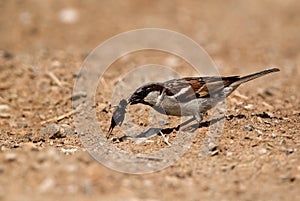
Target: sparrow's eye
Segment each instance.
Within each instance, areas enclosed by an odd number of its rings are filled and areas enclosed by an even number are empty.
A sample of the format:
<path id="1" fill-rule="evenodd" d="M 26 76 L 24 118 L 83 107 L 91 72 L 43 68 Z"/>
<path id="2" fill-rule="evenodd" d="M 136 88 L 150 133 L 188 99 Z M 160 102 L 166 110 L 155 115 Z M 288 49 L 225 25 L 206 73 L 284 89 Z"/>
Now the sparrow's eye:
<path id="1" fill-rule="evenodd" d="M 147 94 L 147 90 L 143 88 L 141 88 L 137 90 L 134 94 L 139 96 L 140 97 L 145 97 Z"/>

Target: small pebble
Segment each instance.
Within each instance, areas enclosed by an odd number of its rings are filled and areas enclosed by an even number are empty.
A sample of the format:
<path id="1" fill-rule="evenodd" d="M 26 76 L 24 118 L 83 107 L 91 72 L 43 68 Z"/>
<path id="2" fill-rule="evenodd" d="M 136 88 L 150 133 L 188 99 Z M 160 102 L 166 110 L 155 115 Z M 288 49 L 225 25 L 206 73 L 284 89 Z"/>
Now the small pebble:
<path id="1" fill-rule="evenodd" d="M 28 127 L 28 123 L 24 122 L 18 122 L 16 123 L 18 128 L 27 128 Z"/>
<path id="2" fill-rule="evenodd" d="M 251 125 L 246 125 L 244 128 L 249 131 L 253 131 L 253 126 Z"/>
<path id="3" fill-rule="evenodd" d="M 77 10 L 72 8 L 68 8 L 61 10 L 59 14 L 59 17 L 60 21 L 66 24 L 72 24 L 76 22 L 77 22 L 78 18 L 79 18 L 79 14 Z"/>
<path id="4" fill-rule="evenodd" d="M 16 160 L 17 158 L 17 154 L 15 153 L 6 153 L 4 156 L 5 161 L 10 162 L 12 162 Z"/>
<path id="5" fill-rule="evenodd" d="M 55 123 L 47 125 L 44 129 L 43 128 L 40 132 L 40 134 L 44 135 L 48 135 L 50 139 L 63 138 L 64 138 L 68 135 L 70 135 L 74 134 L 74 133 L 68 125 L 59 125 Z"/>
<path id="6" fill-rule="evenodd" d="M 10 111 L 10 107 L 7 105 L 3 104 L 1 105 L 0 106 L 0 118 L 8 118 L 12 115 L 8 112 Z"/>
<path id="7" fill-rule="evenodd" d="M 83 193 L 85 194 L 89 194 L 92 193 L 92 181 L 89 179 L 85 179 L 82 181 L 82 185 L 81 185 Z"/>
<path id="8" fill-rule="evenodd" d="M 258 151 L 258 153 L 262 155 L 267 153 L 267 149 L 265 148 L 260 148 Z"/>
<path id="9" fill-rule="evenodd" d="M 250 104 L 247 105 L 243 107 L 246 108 L 244 109 L 251 110 L 255 108 L 254 105 Z"/>
<path id="10" fill-rule="evenodd" d="M 8 52 L 4 50 L 0 50 L 0 56 L 1 56 L 6 59 L 9 60 L 7 59 L 11 59 L 15 56 L 10 52 Z"/>
<path id="11" fill-rule="evenodd" d="M 170 124 L 169 123 L 169 121 L 167 120 L 163 120 L 159 121 L 159 125 L 161 126 Z"/>
<path id="12" fill-rule="evenodd" d="M 266 113 L 270 118 L 274 118 L 275 116 L 276 115 L 272 112 L 266 112 Z"/>
<path id="13" fill-rule="evenodd" d="M 210 155 L 213 156 L 214 156 L 218 155 L 219 151 L 220 150 L 213 150 L 215 151 L 211 151 Z"/>
<path id="14" fill-rule="evenodd" d="M 278 137 L 276 136 L 278 135 L 274 132 L 272 132 L 271 136 L 274 138 Z"/>
<path id="15" fill-rule="evenodd" d="M 10 110 L 10 107 L 7 105 L 0 105 L 0 111 L 6 111 Z"/>
<path id="16" fill-rule="evenodd" d="M 179 185 L 181 183 L 179 179 L 176 177 L 170 176 L 166 176 L 165 178 L 165 182 L 169 185 L 174 187 Z"/>
<path id="17" fill-rule="evenodd" d="M 228 156 L 228 157 L 233 155 L 233 152 L 228 152 L 227 151 L 226 156 Z"/>
<path id="18" fill-rule="evenodd" d="M 78 166 L 70 164 L 70 165 L 65 166 L 65 170 L 68 172 L 76 172 L 78 170 Z"/>
<path id="19" fill-rule="evenodd" d="M 8 113 L 0 113 L 0 118 L 10 118 L 11 115 Z"/>
<path id="20" fill-rule="evenodd" d="M 265 95 L 269 96 L 273 96 L 273 93 L 268 89 L 266 89 L 263 91 Z"/>
<path id="21" fill-rule="evenodd" d="M 23 147 L 26 149 L 34 150 L 38 150 L 38 149 L 35 143 L 30 142 L 26 142 L 22 144 L 22 148 Z"/>
<path id="22" fill-rule="evenodd" d="M 47 178 L 41 183 L 39 188 L 40 192 L 46 192 L 50 190 L 55 186 L 55 182 L 54 179 L 50 178 Z"/>
<path id="23" fill-rule="evenodd" d="M 52 61 L 50 65 L 51 65 L 52 68 L 58 68 L 62 66 L 61 62 L 57 60 L 53 60 L 55 61 Z"/>
<path id="24" fill-rule="evenodd" d="M 72 130 L 70 126 L 66 124 L 62 124 L 61 126 L 64 130 L 67 135 L 74 135 L 75 133 L 76 132 Z"/>
<path id="25" fill-rule="evenodd" d="M 287 155 L 289 155 L 293 153 L 294 153 L 294 149 L 288 149 L 286 152 Z"/>
<path id="26" fill-rule="evenodd" d="M 67 155 L 72 154 L 74 154 L 77 150 L 77 148 L 66 149 L 62 148 L 61 147 L 61 151 Z"/>

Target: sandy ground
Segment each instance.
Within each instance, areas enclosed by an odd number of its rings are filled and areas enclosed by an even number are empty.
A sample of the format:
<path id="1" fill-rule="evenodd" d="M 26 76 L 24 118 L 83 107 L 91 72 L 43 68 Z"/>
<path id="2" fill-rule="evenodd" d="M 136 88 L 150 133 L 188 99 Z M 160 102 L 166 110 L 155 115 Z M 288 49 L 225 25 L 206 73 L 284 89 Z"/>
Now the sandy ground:
<path id="1" fill-rule="evenodd" d="M 299 92 L 300 82 L 300 22 L 299 1 L 188 1 L 102 1 L 46 1 L 4 1 L 0 2 L 0 146 L 0 200 L 127 200 L 132 201 L 145 200 L 149 201 L 168 200 L 300 200 L 300 96 Z M 183 33 L 197 42 L 210 54 L 222 75 L 242 75 L 275 66 L 280 68 L 280 72 L 257 80 L 241 87 L 227 99 L 227 115 L 224 128 L 214 153 L 202 159 L 198 158 L 199 149 L 205 137 L 208 126 L 199 128 L 189 150 L 173 165 L 161 171 L 149 174 L 135 175 L 120 173 L 105 167 L 91 157 L 87 152 L 74 128 L 71 100 L 74 82 L 84 60 L 91 50 L 109 38 L 124 31 L 146 27 L 166 28 Z M 113 64 L 105 79 L 108 88 L 97 91 L 97 115 L 103 129 L 108 129 L 112 112 L 111 89 L 128 67 L 132 67 L 153 62 L 168 64 L 170 54 L 151 52 L 134 54 Z M 152 142 L 137 145 L 130 141 L 122 142 L 113 142 L 113 145 L 135 152 L 147 153 L 167 146 L 160 136 L 152 138 Z M 146 128 L 147 118 L 139 112 L 134 121 Z M 185 63 L 180 61 L 174 65 L 186 75 L 191 75 L 191 71 L 184 69 Z M 115 138 L 123 135 L 118 127 L 113 134 Z M 179 133 L 173 132 L 169 135 L 171 141 Z M 150 110 L 138 105 L 136 109 Z M 171 124 L 176 120 L 170 119 Z"/>

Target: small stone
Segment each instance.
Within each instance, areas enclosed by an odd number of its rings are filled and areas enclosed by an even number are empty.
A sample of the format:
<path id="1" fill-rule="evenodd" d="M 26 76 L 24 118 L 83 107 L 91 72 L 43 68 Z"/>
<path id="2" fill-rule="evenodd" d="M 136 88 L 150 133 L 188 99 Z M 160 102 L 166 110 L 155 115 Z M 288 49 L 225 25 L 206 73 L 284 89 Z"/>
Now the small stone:
<path id="1" fill-rule="evenodd" d="M 289 155 L 293 153 L 294 153 L 294 149 L 288 149 L 286 152 L 287 155 Z"/>
<path id="2" fill-rule="evenodd" d="M 64 130 L 67 135 L 74 135 L 75 133 L 76 132 L 72 130 L 70 126 L 66 124 L 62 124 L 61 126 Z"/>
<path id="3" fill-rule="evenodd" d="M 248 110 L 253 110 L 255 108 L 254 105 L 250 104 L 247 105 L 243 107 Z"/>
<path id="4" fill-rule="evenodd" d="M 271 136 L 274 138 L 278 137 L 276 136 L 278 135 L 274 132 L 272 132 Z"/>
<path id="5" fill-rule="evenodd" d="M 266 89 L 262 92 L 266 95 L 269 96 L 273 96 L 273 93 L 268 89 Z"/>
<path id="6" fill-rule="evenodd" d="M 13 58 L 14 56 L 12 53 L 7 51 L 3 50 L 0 49 L 0 56 L 8 60 Z"/>
<path id="7" fill-rule="evenodd" d="M 220 150 L 213 150 L 215 151 L 211 151 L 210 155 L 213 156 L 214 156 L 218 155 L 219 151 Z"/>
<path id="8" fill-rule="evenodd" d="M 270 118 L 274 118 L 275 116 L 276 115 L 272 112 L 266 112 L 266 113 Z"/>
<path id="9" fill-rule="evenodd" d="M 10 118 L 11 117 L 10 113 L 0 113 L 0 118 Z"/>
<path id="10" fill-rule="evenodd" d="M 168 125 L 169 123 L 169 121 L 167 120 L 163 120 L 159 121 L 159 123 L 160 126 Z"/>
<path id="11" fill-rule="evenodd" d="M 49 139 L 63 138 L 67 135 L 64 128 L 57 124 L 53 123 L 54 124 L 47 125 L 44 129 L 40 131 L 40 134 L 47 135 L 49 136 Z"/>
<path id="12" fill-rule="evenodd" d="M 9 118 L 11 116 L 9 112 L 10 111 L 10 107 L 7 105 L 3 104 L 1 105 L 0 106 L 0 118 Z"/>
<path id="13" fill-rule="evenodd" d="M 166 183 L 171 186 L 175 187 L 179 185 L 181 183 L 179 179 L 176 177 L 170 176 L 166 176 L 165 179 Z"/>
<path id="14" fill-rule="evenodd" d="M 54 68 L 58 68 L 62 66 L 61 62 L 57 60 L 55 60 L 51 62 L 51 67 Z"/>
<path id="15" fill-rule="evenodd" d="M 12 162 L 16 160 L 17 158 L 17 154 L 15 153 L 6 153 L 4 156 L 4 160 L 8 162 Z"/>
<path id="16" fill-rule="evenodd" d="M 27 128 L 28 127 L 28 123 L 24 122 L 17 122 L 17 127 L 20 128 Z"/>
<path id="17" fill-rule="evenodd" d="M 67 155 L 72 154 L 74 154 L 77 150 L 77 148 L 66 149 L 62 148 L 61 147 L 61 151 Z"/>
<path id="18" fill-rule="evenodd" d="M 265 148 L 260 148 L 258 151 L 258 153 L 262 155 L 267 153 L 267 149 Z"/>
<path id="19" fill-rule="evenodd" d="M 78 170 L 78 166 L 74 165 L 67 165 L 66 167 L 65 165 L 65 170 L 68 172 L 76 172 Z"/>
<path id="20" fill-rule="evenodd" d="M 253 131 L 253 126 L 251 125 L 246 125 L 244 128 L 249 131 Z"/>
<path id="21" fill-rule="evenodd" d="M 84 179 L 82 182 L 82 183 L 81 187 L 82 185 L 82 190 L 84 194 L 88 194 L 92 193 L 92 183 L 91 179 Z"/>
<path id="22" fill-rule="evenodd" d="M 77 21 L 79 17 L 78 11 L 75 9 L 71 8 L 67 8 L 62 10 L 61 10 L 59 14 L 59 18 L 61 21 L 62 22 L 68 24 L 72 24 L 76 22 L 77 22 Z"/>
<path id="23" fill-rule="evenodd" d="M 45 120 L 46 119 L 45 115 L 41 114 L 39 116 L 40 120 Z"/>
<path id="24" fill-rule="evenodd" d="M 39 188 L 40 192 L 46 192 L 50 190 L 55 186 L 55 182 L 54 179 L 50 178 L 47 178 L 41 183 Z"/>
<path id="25" fill-rule="evenodd" d="M 293 111 L 292 114 L 295 115 L 300 115 L 300 111 Z"/>
<path id="26" fill-rule="evenodd" d="M 0 105 L 0 111 L 9 111 L 10 109 L 11 108 L 7 105 Z"/>
<path id="27" fill-rule="evenodd" d="M 233 155 L 233 152 L 227 152 L 226 155 L 227 156 L 229 157 Z"/>
<path id="28" fill-rule="evenodd" d="M 22 144 L 22 148 L 23 147 L 26 149 L 34 150 L 38 150 L 38 149 L 35 143 L 30 142 L 26 142 Z"/>

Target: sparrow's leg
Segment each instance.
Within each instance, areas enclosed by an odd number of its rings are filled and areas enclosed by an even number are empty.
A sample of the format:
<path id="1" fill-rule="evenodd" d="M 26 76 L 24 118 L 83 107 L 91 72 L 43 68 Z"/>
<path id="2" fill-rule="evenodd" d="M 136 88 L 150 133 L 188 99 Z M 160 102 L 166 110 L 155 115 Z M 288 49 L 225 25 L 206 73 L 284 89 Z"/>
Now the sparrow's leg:
<path id="1" fill-rule="evenodd" d="M 201 113 L 196 113 L 194 116 L 195 118 L 198 122 L 199 124 L 203 119 L 203 117 Z"/>
<path id="2" fill-rule="evenodd" d="M 171 146 L 171 144 L 168 140 L 168 136 L 167 138 L 166 135 L 161 131 L 159 132 L 160 134 L 163 138 L 165 143 L 169 146 Z"/>
<path id="3" fill-rule="evenodd" d="M 186 131 L 190 129 L 191 128 L 192 128 L 191 126 L 195 124 L 189 124 L 195 120 L 200 124 L 200 123 L 203 119 L 203 117 L 201 113 L 197 113 L 199 114 L 195 114 L 191 119 L 189 119 L 186 121 L 182 123 L 177 127 L 182 129 L 180 130 Z"/>

